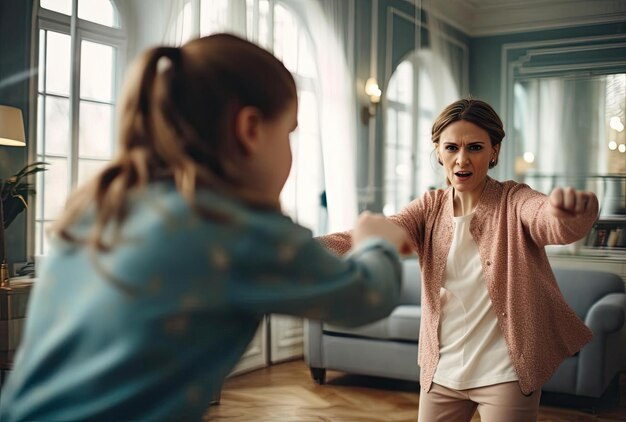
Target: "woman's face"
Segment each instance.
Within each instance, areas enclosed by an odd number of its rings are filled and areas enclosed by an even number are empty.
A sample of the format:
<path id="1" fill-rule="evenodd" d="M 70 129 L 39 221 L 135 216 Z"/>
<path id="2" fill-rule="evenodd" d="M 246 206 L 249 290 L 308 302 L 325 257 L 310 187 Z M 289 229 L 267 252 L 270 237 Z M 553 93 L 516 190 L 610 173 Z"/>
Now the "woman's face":
<path id="1" fill-rule="evenodd" d="M 488 133 L 483 129 L 468 121 L 460 120 L 451 124 L 444 129 L 436 146 L 436 153 L 444 168 L 448 179 L 457 192 L 475 193 L 480 194 L 485 183 L 490 162 L 497 159 L 499 145 L 492 146 Z"/>

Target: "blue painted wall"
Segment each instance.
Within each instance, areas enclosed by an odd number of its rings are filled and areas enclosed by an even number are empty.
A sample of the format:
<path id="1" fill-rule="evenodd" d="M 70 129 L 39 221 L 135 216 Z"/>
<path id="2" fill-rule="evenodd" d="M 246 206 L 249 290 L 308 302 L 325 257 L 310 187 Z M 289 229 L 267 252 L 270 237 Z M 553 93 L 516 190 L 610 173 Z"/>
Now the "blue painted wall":
<path id="1" fill-rule="evenodd" d="M 21 108 L 24 117 L 25 129 L 27 136 L 27 144 L 35 141 L 28 138 L 28 122 L 29 82 L 26 78 L 25 74 L 30 67 L 30 55 L 32 16 L 33 7 L 32 1 L 20 0 L 0 0 L 0 104 Z M 6 232 L 7 260 L 9 264 L 13 262 L 22 262 L 26 260 L 26 213 L 24 212 L 13 222 Z M 0 177 L 4 178 L 13 174 L 20 170 L 27 162 L 27 148 L 0 146 Z"/>

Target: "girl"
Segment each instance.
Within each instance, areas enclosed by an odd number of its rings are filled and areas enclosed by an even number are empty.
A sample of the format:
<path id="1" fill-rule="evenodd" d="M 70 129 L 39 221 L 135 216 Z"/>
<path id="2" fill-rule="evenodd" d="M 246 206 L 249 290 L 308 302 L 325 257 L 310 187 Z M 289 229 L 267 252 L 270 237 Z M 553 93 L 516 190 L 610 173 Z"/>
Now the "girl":
<path id="1" fill-rule="evenodd" d="M 407 243 L 405 230 L 377 215 L 362 215 L 354 231 L 354 249 L 345 261 L 326 251 L 307 231 L 280 213 L 279 195 L 292 166 L 289 134 L 296 128 L 297 102 L 295 82 L 288 70 L 270 53 L 235 36 L 220 34 L 191 41 L 180 48 L 166 47 L 150 49 L 141 58 L 127 82 L 121 113 L 118 156 L 95 180 L 77 192 L 54 229 L 53 246 L 41 270 L 30 303 L 25 335 L 1 398 L 0 419 L 5 422 L 28 420 L 199 420 L 226 377 L 243 354 L 265 313 L 282 313 L 330 320 L 340 324 L 360 324 L 378 319 L 392 311 L 401 276 L 398 253 Z"/>

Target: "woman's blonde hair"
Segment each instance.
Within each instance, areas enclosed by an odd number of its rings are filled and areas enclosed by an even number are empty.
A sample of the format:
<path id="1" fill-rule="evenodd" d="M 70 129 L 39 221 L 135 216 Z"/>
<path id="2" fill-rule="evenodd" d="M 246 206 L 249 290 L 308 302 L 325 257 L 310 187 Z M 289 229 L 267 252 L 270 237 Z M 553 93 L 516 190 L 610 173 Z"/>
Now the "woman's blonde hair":
<path id="1" fill-rule="evenodd" d="M 294 79 L 282 63 L 269 52 L 250 42 L 230 34 L 216 34 L 193 40 L 180 47 L 157 47 L 148 50 L 135 62 L 125 82 L 125 87 L 118 111 L 119 127 L 119 139 L 116 157 L 90 182 L 76 191 L 69 200 L 65 212 L 51 230 L 65 240 L 87 244 L 101 250 L 109 250 L 119 236 L 120 226 L 127 214 L 127 200 L 131 191 L 144 187 L 153 181 L 165 177 L 172 178 L 183 197 L 195 208 L 194 199 L 197 186 L 229 194 L 244 195 L 234 159 L 241 152 L 235 138 L 234 121 L 239 110 L 245 106 L 255 106 L 266 120 L 275 119 L 297 96 Z M 86 239 L 79 239 L 71 233 L 70 226 L 92 204 L 95 209 L 95 223 Z M 106 242 L 103 238 L 104 228 L 112 222 L 116 225 L 115 235 Z"/>

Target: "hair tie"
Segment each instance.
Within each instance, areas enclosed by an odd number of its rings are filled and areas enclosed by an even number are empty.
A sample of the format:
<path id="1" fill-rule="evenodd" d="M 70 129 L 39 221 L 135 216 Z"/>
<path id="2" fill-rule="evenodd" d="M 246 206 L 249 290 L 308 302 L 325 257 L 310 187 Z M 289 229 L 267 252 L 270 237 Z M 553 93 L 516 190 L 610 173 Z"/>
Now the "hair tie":
<path id="1" fill-rule="evenodd" d="M 157 71 L 162 72 L 170 68 L 170 67 L 179 65 L 181 61 L 182 57 L 182 50 L 178 47 L 161 47 L 158 55 L 159 57 L 157 61 Z"/>

